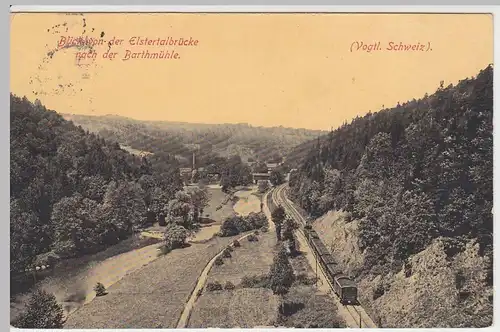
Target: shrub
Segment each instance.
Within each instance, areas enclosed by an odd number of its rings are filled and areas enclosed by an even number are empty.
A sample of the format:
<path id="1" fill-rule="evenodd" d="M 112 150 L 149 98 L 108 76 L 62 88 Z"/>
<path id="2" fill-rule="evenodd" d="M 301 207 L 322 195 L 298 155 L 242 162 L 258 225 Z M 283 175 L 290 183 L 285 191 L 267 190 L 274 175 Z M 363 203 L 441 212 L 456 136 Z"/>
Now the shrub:
<path id="1" fill-rule="evenodd" d="M 265 226 L 261 228 L 261 232 L 266 233 L 268 232 L 268 227 Z"/>
<path id="2" fill-rule="evenodd" d="M 185 241 L 187 238 L 188 234 L 187 230 L 183 227 L 175 224 L 169 224 L 166 230 L 165 231 L 165 245 L 167 249 L 171 250 L 182 247 L 184 245 Z"/>
<path id="3" fill-rule="evenodd" d="M 199 289 L 197 293 L 197 297 L 200 297 L 202 294 L 203 293 L 203 289 Z"/>
<path id="4" fill-rule="evenodd" d="M 254 233 L 254 235 L 258 236 L 260 233 L 257 229 Z"/>
<path id="5" fill-rule="evenodd" d="M 97 283 L 94 287 L 94 291 L 96 292 L 96 296 L 102 296 L 108 294 L 106 293 L 106 289 L 105 287 L 102 283 L 98 282 Z"/>
<path id="6" fill-rule="evenodd" d="M 24 311 L 13 324 L 14 326 L 20 328 L 33 329 L 52 328 L 50 329 L 63 328 L 63 323 L 64 313 L 62 307 L 58 304 L 54 295 L 48 293 L 43 290 L 37 290 L 32 295 Z"/>
<path id="7" fill-rule="evenodd" d="M 253 234 L 250 234 L 247 238 L 249 242 L 254 242 L 258 241 L 258 237 Z"/>
<path id="8" fill-rule="evenodd" d="M 218 256 L 220 257 L 217 257 L 214 263 L 219 266 L 223 264 L 224 263 L 222 257 Z"/>
<path id="9" fill-rule="evenodd" d="M 221 284 L 217 281 L 213 282 L 208 282 L 206 286 L 206 290 L 209 291 L 213 291 L 222 290 L 223 288 Z"/>
<path id="10" fill-rule="evenodd" d="M 224 284 L 224 289 L 227 290 L 231 290 L 235 289 L 235 285 L 231 282 L 230 281 L 226 281 L 225 286 Z"/>
<path id="11" fill-rule="evenodd" d="M 240 247 L 241 245 L 239 241 L 238 240 L 234 240 L 233 243 L 233 245 L 236 249 L 236 247 Z"/>

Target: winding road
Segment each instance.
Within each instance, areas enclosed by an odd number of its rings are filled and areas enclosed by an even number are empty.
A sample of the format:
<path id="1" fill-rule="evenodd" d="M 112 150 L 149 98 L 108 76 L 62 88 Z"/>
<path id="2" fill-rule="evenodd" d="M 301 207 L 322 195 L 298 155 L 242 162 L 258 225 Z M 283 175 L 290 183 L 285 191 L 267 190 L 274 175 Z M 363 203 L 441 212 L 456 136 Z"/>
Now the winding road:
<path id="1" fill-rule="evenodd" d="M 299 243 L 301 251 L 305 252 L 308 261 L 312 269 L 317 269 L 319 279 L 320 283 L 319 287 L 325 290 L 335 298 L 339 313 L 344 319 L 348 327 L 353 328 L 377 328 L 376 324 L 371 319 L 361 305 L 344 305 L 340 303 L 340 300 L 334 291 L 333 286 L 330 281 L 321 265 L 320 265 L 301 228 L 299 228 L 296 232 L 297 239 Z M 286 183 L 275 188 L 272 192 L 272 196 L 274 203 L 283 207 L 288 215 L 293 218 L 302 225 L 305 225 L 306 221 L 300 213 L 294 206 L 294 203 L 289 200 L 286 195 L 287 185 Z"/>

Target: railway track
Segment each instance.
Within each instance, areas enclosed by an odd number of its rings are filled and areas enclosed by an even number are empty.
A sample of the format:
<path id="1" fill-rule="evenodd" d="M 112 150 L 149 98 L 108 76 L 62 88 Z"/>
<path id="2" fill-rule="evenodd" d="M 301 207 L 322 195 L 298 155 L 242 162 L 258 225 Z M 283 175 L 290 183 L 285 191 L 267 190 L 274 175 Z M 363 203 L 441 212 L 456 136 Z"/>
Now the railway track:
<path id="1" fill-rule="evenodd" d="M 322 273 L 334 297 L 350 316 L 353 322 L 354 321 L 356 325 L 355 327 L 366 328 L 375 328 L 377 327 L 359 303 L 356 305 L 348 305 L 340 304 L 340 300 L 334 290 L 334 288 L 321 264 L 318 264 L 318 259 L 314 251 L 310 246 L 302 227 L 297 230 L 297 235 L 301 237 L 307 245 L 313 254 L 316 264 L 319 268 L 320 273 Z M 305 226 L 306 222 L 303 217 L 286 197 L 287 185 L 284 184 L 279 186 L 272 191 L 272 198 L 275 204 L 283 207 L 288 215 L 300 223 L 300 225 Z"/>

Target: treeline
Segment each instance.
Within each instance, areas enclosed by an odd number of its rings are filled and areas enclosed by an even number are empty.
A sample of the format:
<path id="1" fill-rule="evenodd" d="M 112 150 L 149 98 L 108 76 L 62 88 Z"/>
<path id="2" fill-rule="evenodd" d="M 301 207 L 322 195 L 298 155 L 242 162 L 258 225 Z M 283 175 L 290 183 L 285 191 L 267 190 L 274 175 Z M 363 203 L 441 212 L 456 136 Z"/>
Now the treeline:
<path id="1" fill-rule="evenodd" d="M 151 152 L 155 154 L 164 154 L 175 155 L 183 166 L 191 166 L 193 150 L 197 151 L 197 166 L 205 166 L 209 164 L 207 160 L 214 156 L 227 157 L 238 155 L 245 161 L 258 160 L 272 162 L 279 162 L 295 146 L 316 137 L 325 132 L 312 130 L 277 127 L 270 128 L 260 127 L 254 127 L 247 124 L 205 124 L 140 121 L 117 116 L 102 116 L 64 115 L 69 119 L 93 132 L 97 133 L 102 137 L 113 140 L 140 150 Z"/>
<path id="2" fill-rule="evenodd" d="M 186 198 L 174 195 L 182 188 L 177 161 L 173 158 L 164 158 L 162 168 L 155 169 L 147 159 L 138 158 L 121 149 L 117 143 L 107 141 L 65 120 L 54 111 L 48 110 L 37 101 L 33 104 L 25 98 L 20 98 L 11 94 L 10 169 L 10 235 L 11 272 L 22 271 L 34 262 L 37 255 L 52 251 L 63 257 L 81 255 L 102 249 L 131 235 L 134 230 L 157 219 L 169 201 L 174 199 L 173 207 L 178 200 L 185 204 Z"/>
<path id="3" fill-rule="evenodd" d="M 306 144 L 287 160 L 295 160 L 306 151 L 305 146 L 311 147 L 297 172 L 293 173 L 290 180 L 291 193 L 300 206 L 313 216 L 318 217 L 332 209 L 348 211 L 349 219 L 360 219 L 360 248 L 366 251 L 366 268 L 391 267 L 399 269 L 408 257 L 424 249 L 434 238 L 445 237 L 448 242 L 448 255 L 452 256 L 463 249 L 467 239 L 476 238 L 480 246 L 481 254 L 492 256 L 493 156 L 493 69 L 489 65 L 474 78 L 462 80 L 455 86 L 444 87 L 443 82 L 434 94 L 355 119 L 327 135 Z"/>

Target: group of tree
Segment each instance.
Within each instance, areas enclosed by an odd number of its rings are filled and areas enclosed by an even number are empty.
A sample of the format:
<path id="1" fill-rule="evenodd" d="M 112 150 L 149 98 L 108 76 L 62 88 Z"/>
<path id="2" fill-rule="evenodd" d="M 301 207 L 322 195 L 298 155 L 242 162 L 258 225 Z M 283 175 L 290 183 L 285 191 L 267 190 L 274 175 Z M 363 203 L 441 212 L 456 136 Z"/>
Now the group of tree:
<path id="1" fill-rule="evenodd" d="M 56 112 L 48 110 L 38 101 L 33 102 L 11 95 L 10 158 L 10 218 L 11 232 L 10 251 L 12 272 L 22 271 L 34 262 L 37 255 L 52 251 L 63 257 L 80 255 L 100 250 L 129 236 L 138 228 L 154 221 L 182 187 L 179 175 L 178 164 L 174 158 L 169 159 L 157 170 L 148 159 L 135 156 L 125 151 L 116 143 L 107 141 L 65 120 Z M 198 214 L 201 206 L 195 204 Z"/>
<path id="2" fill-rule="evenodd" d="M 307 144 L 308 150 L 303 147 L 296 150 L 299 155 L 310 150 L 297 171 L 292 174 L 290 180 L 291 192 L 295 201 L 313 217 L 317 217 L 332 209 L 347 211 L 350 218 L 360 219 L 360 248 L 366 251 L 367 269 L 376 265 L 399 268 L 408 257 L 424 249 L 434 238 L 441 237 L 452 239 L 449 246 L 459 246 L 469 239 L 476 239 L 480 246 L 481 254 L 492 255 L 493 154 L 493 69 L 489 65 L 474 78 L 462 80 L 455 86 L 444 87 L 443 83 L 433 95 L 405 103 L 389 109 L 359 117 L 324 136 Z M 298 160 L 297 156 L 292 156 L 286 160 Z"/>
<path id="3" fill-rule="evenodd" d="M 207 205 L 209 200 L 208 192 L 204 189 L 201 189 L 197 187 L 189 187 L 184 190 L 181 190 L 175 193 L 174 198 L 167 202 L 169 203 L 163 205 L 161 201 L 155 202 L 155 212 L 163 216 L 164 215 L 166 219 L 164 222 L 162 217 L 159 225 L 173 224 L 177 224 L 187 229 L 191 229 L 195 224 L 199 222 L 203 214 L 204 209 Z"/>
<path id="4" fill-rule="evenodd" d="M 252 183 L 252 179 L 251 168 L 247 164 L 243 163 L 240 156 L 235 155 L 225 160 L 225 164 L 221 168 L 221 184 L 223 192 L 228 192 L 229 189 L 234 188 L 238 186 L 244 186 L 248 185 Z"/>

